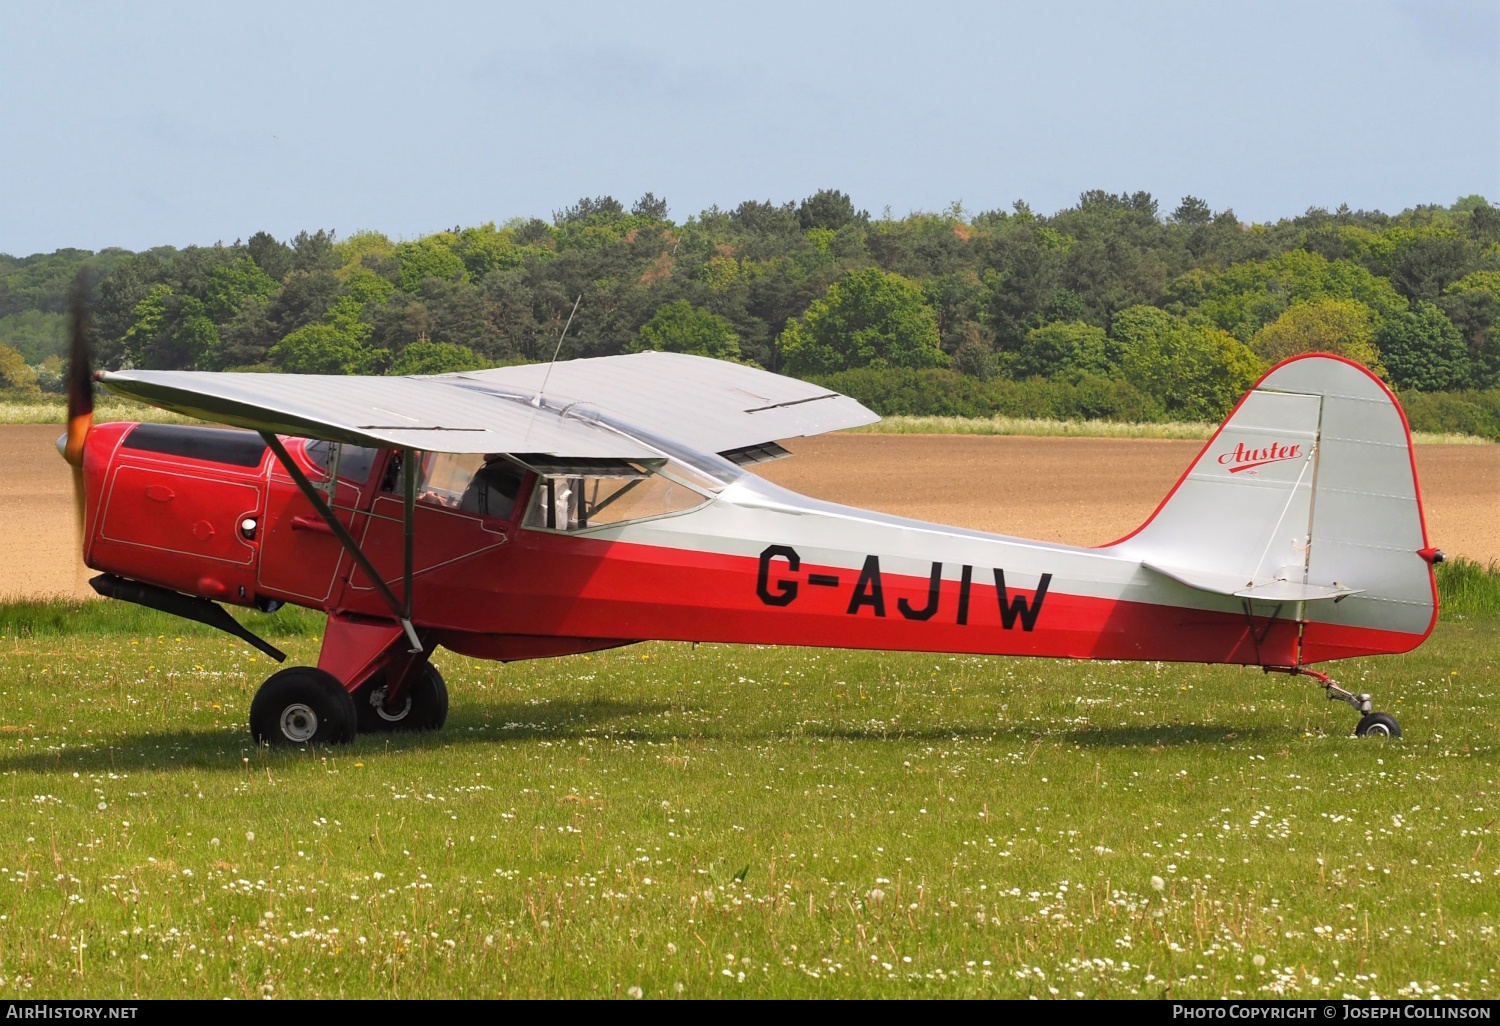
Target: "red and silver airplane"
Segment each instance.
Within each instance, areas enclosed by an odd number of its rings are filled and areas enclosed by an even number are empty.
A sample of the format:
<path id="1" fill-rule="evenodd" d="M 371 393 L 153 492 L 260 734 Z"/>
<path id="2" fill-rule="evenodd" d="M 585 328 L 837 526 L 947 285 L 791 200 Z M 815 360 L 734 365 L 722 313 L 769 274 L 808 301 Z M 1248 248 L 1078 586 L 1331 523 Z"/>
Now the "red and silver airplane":
<path id="1" fill-rule="evenodd" d="M 348 742 L 361 730 L 440 728 L 447 714 L 447 688 L 428 658 L 438 645 L 475 658 L 517 660 L 584 652 L 650 639 L 1074 658 L 1239 664 L 1309 676 L 1363 714 L 1356 733 L 1399 735 L 1397 721 L 1310 667 L 1328 660 L 1409 651 L 1423 642 L 1436 620 L 1435 550 L 1427 540 L 1408 425 L 1393 393 L 1361 366 L 1331 355 L 1300 356 L 1275 366 L 1245 396 L 1144 525 L 1113 544 L 1087 549 L 931 524 L 811 499 L 771 484 L 746 468 L 788 454 L 775 441 L 871 423 L 879 418 L 852 399 L 813 384 L 722 361 L 657 352 L 422 377 L 350 377 L 125 370 L 96 375 L 110 391 L 197 418 L 247 430 L 125 422 L 93 426 L 86 354 L 77 330 L 69 433 L 58 443 L 79 471 L 85 555 L 98 592 L 212 623 L 283 659 L 218 604 L 274 609 L 286 602 L 328 612 L 318 666 L 282 669 L 261 685 L 250 710 L 253 735 L 268 743 Z M 989 482 L 933 480 L 932 488 L 1005 488 L 1003 469 Z"/>

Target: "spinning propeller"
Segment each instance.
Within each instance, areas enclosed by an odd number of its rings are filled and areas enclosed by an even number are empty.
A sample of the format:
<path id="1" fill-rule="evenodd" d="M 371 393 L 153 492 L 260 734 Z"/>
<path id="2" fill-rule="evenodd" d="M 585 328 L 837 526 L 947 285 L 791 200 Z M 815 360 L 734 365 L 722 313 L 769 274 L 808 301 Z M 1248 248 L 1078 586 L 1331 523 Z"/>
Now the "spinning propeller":
<path id="1" fill-rule="evenodd" d="M 85 525 L 85 504 L 83 462 L 84 443 L 93 426 L 93 387 L 88 330 L 89 305 L 88 298 L 88 275 L 86 270 L 79 272 L 73 288 L 70 308 L 72 333 L 67 385 L 67 431 L 57 444 L 65 460 L 72 466 L 77 531 L 81 550 Z"/>

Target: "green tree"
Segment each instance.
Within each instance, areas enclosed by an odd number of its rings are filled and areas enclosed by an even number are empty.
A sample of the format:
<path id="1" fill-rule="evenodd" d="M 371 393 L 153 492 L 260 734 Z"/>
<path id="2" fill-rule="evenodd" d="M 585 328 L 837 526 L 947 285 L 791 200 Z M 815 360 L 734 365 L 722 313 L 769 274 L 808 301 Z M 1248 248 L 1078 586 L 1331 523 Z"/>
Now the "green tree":
<path id="1" fill-rule="evenodd" d="M 1111 340 L 1119 352 L 1120 374 L 1140 391 L 1158 400 L 1171 418 L 1200 421 L 1222 420 L 1263 371 L 1265 364 L 1229 333 L 1208 325 L 1191 323 L 1152 306 L 1137 306 L 1117 313 L 1111 325 Z"/>
<path id="2" fill-rule="evenodd" d="M 417 292 L 424 279 L 433 278 L 443 281 L 467 278 L 467 270 L 463 259 L 456 250 L 459 239 L 450 233 L 440 233 L 398 245 L 396 251 L 399 268 L 399 283 L 402 291 Z"/>
<path id="3" fill-rule="evenodd" d="M 280 242 L 268 233 L 261 231 L 251 236 L 246 246 L 248 255 L 273 281 L 280 282 L 292 268 L 293 254 L 291 248 Z"/>
<path id="4" fill-rule="evenodd" d="M 18 351 L 8 346 L 0 345 L 0 390 L 30 394 L 39 394 L 37 383 L 37 376 Z"/>
<path id="5" fill-rule="evenodd" d="M 1265 325 L 1277 319 L 1293 304 L 1327 300 L 1356 300 L 1380 317 L 1407 309 L 1407 303 L 1385 278 L 1379 277 L 1351 259 L 1329 260 L 1317 253 L 1293 250 L 1264 261 L 1247 261 L 1219 271 L 1195 270 L 1169 283 L 1165 296 L 1169 306 L 1180 312 L 1194 311 L 1248 344 Z"/>
<path id="6" fill-rule="evenodd" d="M 514 240 L 514 232 L 508 230 L 497 230 L 495 224 L 491 222 L 476 228 L 467 228 L 460 232 L 456 249 L 471 280 L 477 281 L 491 271 L 521 266 L 524 256 Z"/>
<path id="7" fill-rule="evenodd" d="M 419 375 L 451 373 L 481 369 L 486 365 L 473 351 L 466 347 L 449 343 L 428 341 L 424 339 L 409 344 L 387 373 L 394 375 Z"/>
<path id="8" fill-rule="evenodd" d="M 1050 323 L 1030 331 L 1025 342 L 1016 354 L 1012 368 L 1013 376 L 1019 379 L 1035 376 L 1051 377 L 1060 374 L 1105 373 L 1109 366 L 1108 349 L 1109 341 L 1104 330 L 1080 321 Z"/>
<path id="9" fill-rule="evenodd" d="M 1500 382 L 1500 270 L 1479 270 L 1471 273 L 1449 285 L 1439 305 L 1463 335 L 1470 358 L 1470 377 L 1467 387 L 1488 388 Z"/>
<path id="10" fill-rule="evenodd" d="M 802 319 L 789 321 L 779 340 L 785 369 L 792 374 L 830 373 L 860 367 L 937 367 L 949 362 L 940 347 L 936 315 L 924 301 L 921 285 L 909 278 L 872 268 L 851 274 L 829 287 L 826 298 L 813 302 Z"/>
<path id="11" fill-rule="evenodd" d="M 276 293 L 279 285 L 248 256 L 232 263 L 214 268 L 203 291 L 202 302 L 204 314 L 216 323 L 221 324 L 230 321 L 249 299 L 267 299 Z"/>
<path id="12" fill-rule="evenodd" d="M 1462 334 L 1436 305 L 1422 300 L 1412 310 L 1385 319 L 1373 337 L 1381 360 L 1390 373 L 1392 382 L 1398 387 L 1422 391 L 1434 391 L 1463 388 L 1469 383 L 1471 369 L 1468 349 Z"/>
<path id="13" fill-rule="evenodd" d="M 651 350 L 691 354 L 729 360 L 738 360 L 740 356 L 740 340 L 727 319 L 703 309 L 694 307 L 686 300 L 680 299 L 662 306 L 640 329 L 637 340 L 627 348 L 633 352 Z"/>
<path id="14" fill-rule="evenodd" d="M 1380 354 L 1374 344 L 1375 316 L 1366 305 L 1351 299 L 1326 299 L 1295 304 L 1255 335 L 1252 347 L 1261 357 L 1273 363 L 1307 352 L 1325 352 L 1340 355 L 1359 363 L 1384 376 L 1385 371 L 1380 362 Z"/>
<path id="15" fill-rule="evenodd" d="M 853 202 L 847 194 L 835 189 L 823 189 L 802 201 L 797 208 L 798 220 L 803 231 L 817 228 L 835 231 L 856 220 L 867 221 L 869 216 L 867 211 L 856 211 Z"/>
<path id="16" fill-rule="evenodd" d="M 219 345 L 220 339 L 218 327 L 206 313 L 205 304 L 195 297 L 184 297 L 180 305 L 177 324 L 172 336 L 172 343 L 175 350 L 173 363 L 177 366 L 194 367 L 211 363 Z"/>
<path id="17" fill-rule="evenodd" d="M 145 297 L 136 304 L 132 312 L 132 322 L 122 338 L 122 347 L 126 360 L 133 364 L 146 365 L 149 361 L 150 355 L 159 343 L 169 317 L 169 305 L 173 299 L 173 290 L 169 285 L 162 283 L 152 287 Z"/>
<path id="18" fill-rule="evenodd" d="M 319 323 L 305 326 L 291 333 L 271 348 L 269 355 L 273 363 L 286 372 L 301 374 L 356 374 L 373 372 L 381 353 L 366 346 L 357 338 L 333 324 Z"/>
<path id="19" fill-rule="evenodd" d="M 334 249 L 344 267 L 364 265 L 367 259 L 378 260 L 396 257 L 396 245 L 382 233 L 374 231 L 358 231 L 334 245 Z"/>

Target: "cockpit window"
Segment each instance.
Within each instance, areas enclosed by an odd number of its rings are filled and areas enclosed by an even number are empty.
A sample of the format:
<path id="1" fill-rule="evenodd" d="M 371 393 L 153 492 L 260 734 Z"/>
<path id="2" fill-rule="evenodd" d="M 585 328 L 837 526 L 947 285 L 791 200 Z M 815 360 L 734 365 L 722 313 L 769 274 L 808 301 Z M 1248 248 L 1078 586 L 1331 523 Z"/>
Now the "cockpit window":
<path id="1" fill-rule="evenodd" d="M 378 453 L 376 449 L 319 440 L 308 440 L 304 445 L 304 452 L 311 462 L 321 469 L 326 480 L 331 462 L 335 462 L 335 455 L 338 478 L 361 485 L 368 479 Z"/>
<path id="2" fill-rule="evenodd" d="M 672 463 L 662 470 L 631 477 L 540 477 L 526 515 L 525 526 L 542 530 L 575 531 L 614 525 L 691 510 L 709 501 L 710 495 L 688 484 L 699 476 Z"/>
<path id="3" fill-rule="evenodd" d="M 417 501 L 429 504 L 500 519 L 508 519 L 512 516 L 525 474 L 519 467 L 500 457 L 477 454 L 426 453 L 417 489 Z"/>

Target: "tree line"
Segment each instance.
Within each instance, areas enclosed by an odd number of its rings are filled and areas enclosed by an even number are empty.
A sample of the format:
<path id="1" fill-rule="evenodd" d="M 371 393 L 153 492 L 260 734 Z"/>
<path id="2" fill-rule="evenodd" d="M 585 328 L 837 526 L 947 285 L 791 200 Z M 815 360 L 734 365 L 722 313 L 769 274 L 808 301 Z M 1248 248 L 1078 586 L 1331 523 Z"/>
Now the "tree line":
<path id="1" fill-rule="evenodd" d="M 231 245 L 0 256 L 0 386 L 19 393 L 61 388 L 67 288 L 81 266 L 92 274 L 98 359 L 106 367 L 347 373 L 429 373 L 549 359 L 576 300 L 579 307 L 560 350 L 563 359 L 656 349 L 715 356 L 837 384 L 884 412 L 997 409 L 1018 403 L 1033 415 L 1205 420 L 1218 418 L 1271 362 L 1310 349 L 1341 353 L 1370 367 L 1405 395 L 1445 395 L 1445 410 L 1478 403 L 1500 384 L 1500 212 L 1478 196 L 1388 214 L 1339 208 L 1253 225 L 1190 196 L 1165 215 L 1149 193 L 1085 192 L 1074 206 L 1043 216 L 1018 201 L 1010 210 L 871 215 L 831 188 L 795 202 L 750 201 L 673 221 L 666 202 L 648 193 L 629 207 L 608 196 L 584 198 L 550 216 L 450 229 L 407 241 L 372 232 L 305 231 L 283 242 L 262 231 Z"/>

